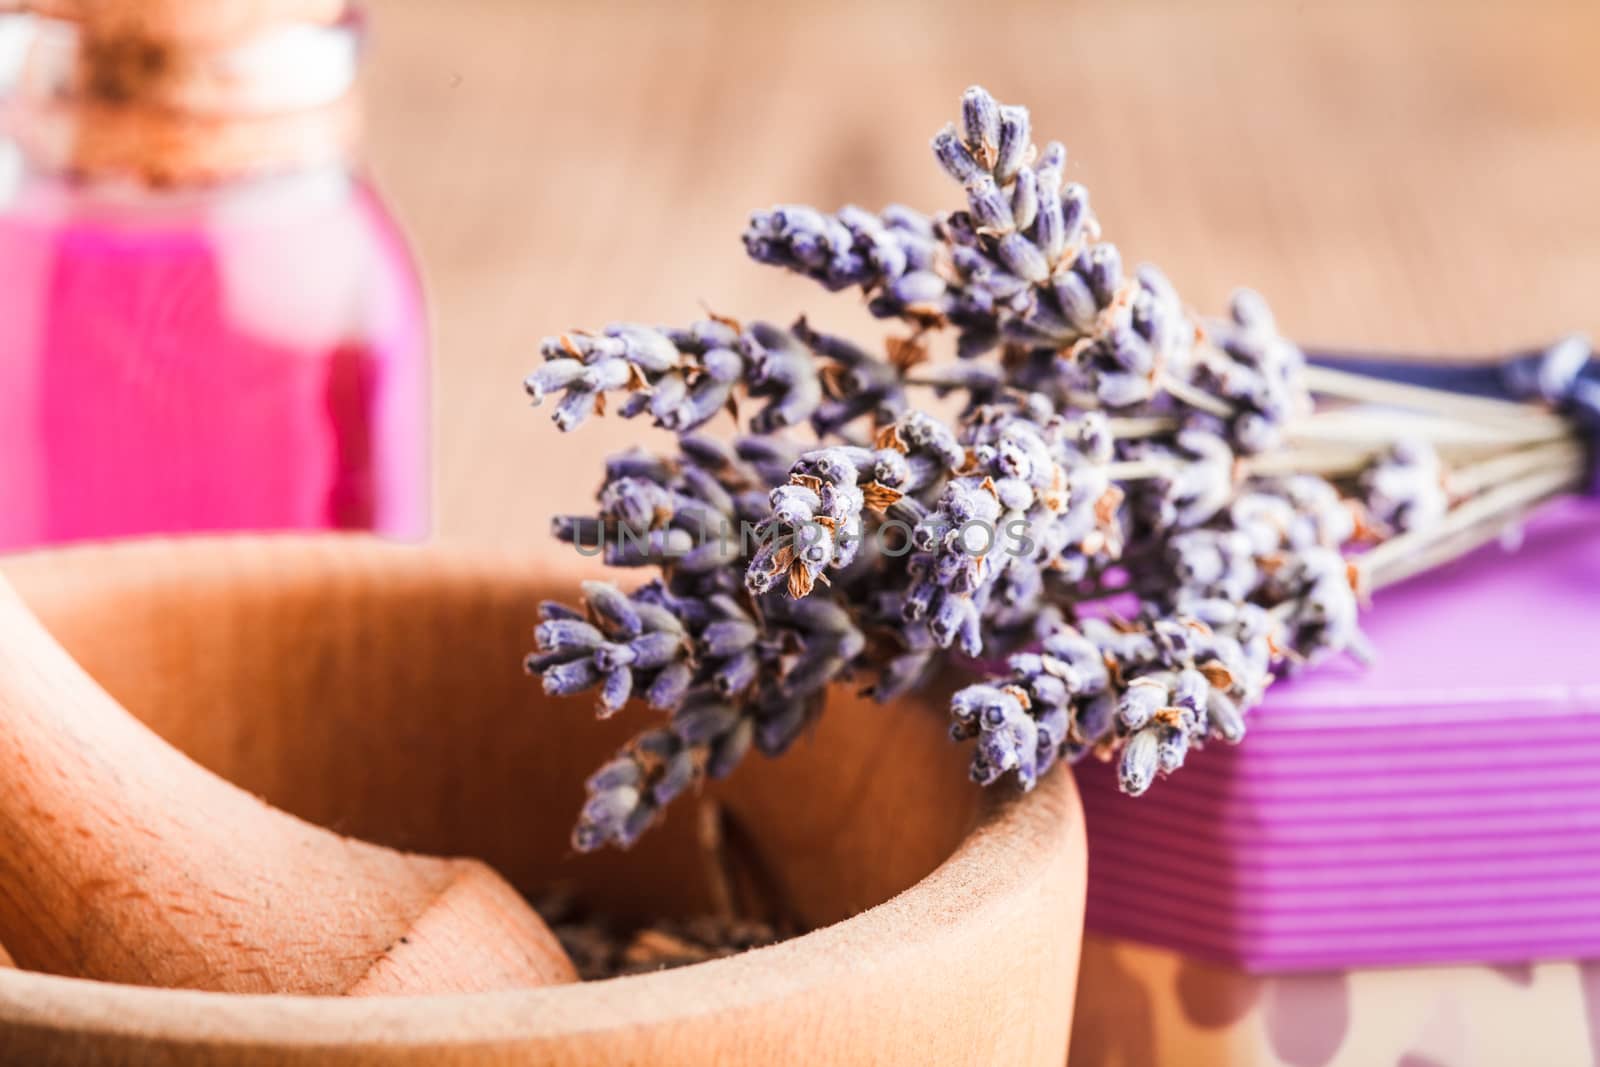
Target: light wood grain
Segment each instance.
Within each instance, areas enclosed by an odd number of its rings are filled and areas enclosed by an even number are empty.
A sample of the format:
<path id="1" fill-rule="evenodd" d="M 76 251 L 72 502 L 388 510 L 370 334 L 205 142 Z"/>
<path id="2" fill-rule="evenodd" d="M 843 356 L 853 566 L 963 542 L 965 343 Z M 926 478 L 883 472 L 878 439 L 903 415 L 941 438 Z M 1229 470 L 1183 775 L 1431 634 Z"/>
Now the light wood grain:
<path id="1" fill-rule="evenodd" d="M 24 968 L 105 981 L 243 993 L 414 994 L 517 989 L 577 979 L 571 964 L 549 930 L 513 889 L 480 862 L 408 855 L 339 836 L 282 813 L 199 767 L 134 719 L 81 669 L 0 578 L 0 942 Z M 200 650 L 157 635 L 151 661 L 184 659 Z"/>
<path id="2" fill-rule="evenodd" d="M 751 829 L 750 862 L 765 871 L 771 894 L 814 933 L 679 971 L 513 992 L 423 998 L 238 996 L 143 988 L 0 969 L 0 1062 L 36 1064 L 610 1064 L 664 1067 L 752 1063 L 842 1065 L 1061 1064 L 1070 1025 L 1085 881 L 1083 823 L 1071 775 L 1053 775 L 1030 796 L 958 787 L 965 758 L 933 706 L 879 707 L 841 683 L 816 730 L 780 761 L 756 761 L 711 791 L 732 824 Z M 581 701 L 546 700 L 518 666 L 538 599 L 572 594 L 571 584 L 520 556 L 395 548 L 357 537 L 149 543 L 48 553 L 7 561 L 6 574 L 52 632 L 129 709 L 204 765 L 292 813 L 389 846 L 482 856 L 524 892 L 563 879 L 592 905 L 617 915 L 703 915 L 711 897 L 695 842 L 696 797 L 684 797 L 635 850 L 576 856 L 565 842 L 588 772 L 651 714 L 638 707 L 597 725 Z"/>
<path id="3" fill-rule="evenodd" d="M 661 441 L 647 429 L 610 421 L 562 439 L 518 391 L 542 333 L 623 318 L 675 323 L 699 314 L 702 301 L 730 314 L 787 318 L 804 309 L 825 326 L 877 334 L 854 302 L 746 262 L 738 238 L 748 210 L 781 201 L 948 206 L 952 192 L 926 148 L 970 81 L 1032 106 L 1036 129 L 1068 144 L 1071 176 L 1087 183 L 1108 232 L 1132 258 L 1160 263 L 1194 305 L 1217 311 L 1233 286 L 1247 283 L 1268 295 L 1290 333 L 1306 342 L 1472 353 L 1537 342 L 1577 328 L 1600 334 L 1600 67 L 1600 5 L 1586 2 L 1128 3 L 537 3 L 520 0 L 375 0 L 370 149 L 379 177 L 423 252 L 438 340 L 438 528 L 443 535 L 549 552 L 547 516 L 584 505 L 598 480 L 598 456 L 623 441 Z"/>

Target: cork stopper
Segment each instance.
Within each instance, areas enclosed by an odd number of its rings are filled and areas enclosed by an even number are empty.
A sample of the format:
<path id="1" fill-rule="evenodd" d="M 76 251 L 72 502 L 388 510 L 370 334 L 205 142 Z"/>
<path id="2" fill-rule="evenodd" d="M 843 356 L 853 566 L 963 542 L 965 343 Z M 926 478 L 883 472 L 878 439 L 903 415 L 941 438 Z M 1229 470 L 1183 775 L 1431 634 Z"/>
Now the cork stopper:
<path id="1" fill-rule="evenodd" d="M 355 136 L 357 112 L 353 97 L 363 26 L 359 12 L 343 0 L 106 0 L 25 0 L 11 30 L 22 46 L 11 49 L 13 69 L 6 73 L 5 128 L 32 161 L 46 169 L 93 177 L 122 176 L 157 185 L 202 183 L 260 171 L 294 169 L 343 157 Z"/>
<path id="2" fill-rule="evenodd" d="M 161 42 L 178 46 L 212 48 L 236 44 L 270 30 L 291 25 L 332 25 L 344 18 L 350 5 L 344 0 L 152 0 L 22 0 L 21 9 L 46 17 L 73 22 L 90 29 L 94 36 Z"/>

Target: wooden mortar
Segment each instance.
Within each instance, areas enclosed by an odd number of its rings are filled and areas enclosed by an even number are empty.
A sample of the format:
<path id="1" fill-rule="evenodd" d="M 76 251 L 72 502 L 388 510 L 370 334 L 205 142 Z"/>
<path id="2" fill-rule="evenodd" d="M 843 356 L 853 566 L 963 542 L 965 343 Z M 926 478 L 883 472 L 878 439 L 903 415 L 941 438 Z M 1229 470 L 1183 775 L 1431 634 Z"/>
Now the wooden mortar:
<path id="1" fill-rule="evenodd" d="M 5 582 L 0 578 L 0 938 L 17 964 L 40 971 L 145 985 L 247 993 L 272 992 L 367 995 L 466 992 L 528 987 L 576 979 L 572 966 L 548 929 L 511 887 L 479 861 L 410 855 L 340 836 L 278 811 L 195 764 L 126 712 L 71 659 Z"/>
<path id="2" fill-rule="evenodd" d="M 944 715 L 929 706 L 875 707 L 841 683 L 816 731 L 780 760 L 752 759 L 708 794 L 747 836 L 786 907 L 814 932 L 730 958 L 649 975 L 512 992 L 426 997 L 249 996 L 151 989 L 0 969 L 0 1061 L 36 1064 L 653 1064 L 1062 1064 L 1071 1020 L 1086 872 L 1082 817 L 1070 774 L 1053 774 L 1029 797 L 964 782 L 965 749 L 946 740 Z M 541 597 L 572 597 L 574 584 L 525 559 L 386 546 L 361 537 L 164 541 L 14 557 L 3 569 L 54 634 L 116 698 L 196 760 L 287 811 L 342 832 L 412 851 L 479 856 L 524 892 L 568 880 L 592 906 L 636 917 L 707 913 L 714 898 L 696 842 L 697 800 L 688 796 L 634 851 L 575 856 L 566 842 L 585 776 L 653 715 L 637 707 L 597 724 L 584 700 L 548 700 L 520 669 Z"/>

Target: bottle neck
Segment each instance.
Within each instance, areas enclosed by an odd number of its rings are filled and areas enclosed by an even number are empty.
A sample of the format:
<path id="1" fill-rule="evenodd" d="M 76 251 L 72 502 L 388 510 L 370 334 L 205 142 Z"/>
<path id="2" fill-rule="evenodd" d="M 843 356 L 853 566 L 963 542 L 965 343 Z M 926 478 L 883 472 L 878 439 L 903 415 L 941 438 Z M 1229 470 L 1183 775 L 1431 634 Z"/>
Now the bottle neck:
<path id="1" fill-rule="evenodd" d="M 0 124 L 31 170 L 94 180 L 132 180 L 154 186 L 198 185 L 320 167 L 348 159 L 355 149 L 359 123 L 356 81 L 362 34 L 359 16 L 351 14 L 327 24 L 294 23 L 261 29 L 240 40 L 195 42 L 145 36 L 125 29 L 103 28 L 32 14 L 0 15 Z"/>

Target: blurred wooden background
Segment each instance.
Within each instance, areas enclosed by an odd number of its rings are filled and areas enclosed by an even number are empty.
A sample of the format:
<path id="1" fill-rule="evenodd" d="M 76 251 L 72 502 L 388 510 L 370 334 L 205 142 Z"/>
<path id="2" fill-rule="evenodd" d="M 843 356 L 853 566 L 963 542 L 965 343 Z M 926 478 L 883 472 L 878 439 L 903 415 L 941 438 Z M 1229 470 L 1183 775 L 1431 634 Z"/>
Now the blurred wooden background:
<path id="1" fill-rule="evenodd" d="M 1236 284 L 1266 293 L 1290 333 L 1304 342 L 1474 353 L 1545 340 L 1574 329 L 1600 332 L 1600 3 L 1580 3 L 978 3 L 536 3 L 526 0 L 374 0 L 370 155 L 379 179 L 420 249 L 433 302 L 437 345 L 437 527 L 442 536 L 549 551 L 547 516 L 584 505 L 599 479 L 601 454 L 622 442 L 657 438 L 647 425 L 605 421 L 563 438 L 520 392 L 541 334 L 610 320 L 689 321 L 706 305 L 732 315 L 788 319 L 803 309 L 828 328 L 873 327 L 854 301 L 746 262 L 739 239 L 748 210 L 781 201 L 948 206 L 956 193 L 928 155 L 928 137 L 956 113 L 960 90 L 974 81 L 1032 109 L 1036 134 L 1068 144 L 1071 176 L 1088 184 L 1101 220 L 1128 257 L 1160 263 L 1192 303 L 1216 311 Z"/>

